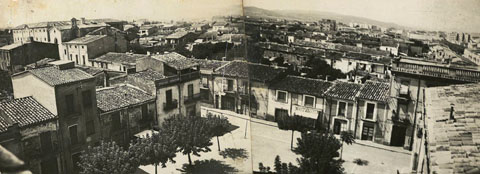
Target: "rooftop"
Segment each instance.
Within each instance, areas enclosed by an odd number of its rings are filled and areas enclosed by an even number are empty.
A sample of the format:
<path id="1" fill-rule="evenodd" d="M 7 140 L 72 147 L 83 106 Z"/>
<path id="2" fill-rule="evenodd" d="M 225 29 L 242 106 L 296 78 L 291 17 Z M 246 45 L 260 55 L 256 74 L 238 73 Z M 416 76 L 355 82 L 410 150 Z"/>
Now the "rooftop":
<path id="1" fill-rule="evenodd" d="M 39 123 L 50 120 L 57 117 L 49 111 L 34 99 L 33 97 L 29 96 L 30 97 L 19 98 L 11 101 L 0 103 L 0 109 L 5 114 L 6 118 L 0 119 L 0 132 L 5 131 L 8 127 L 15 123 L 18 123 L 20 127 L 23 127 Z"/>
<path id="2" fill-rule="evenodd" d="M 362 89 L 361 89 L 358 97 L 361 99 L 365 99 L 370 100 L 384 102 L 388 102 L 389 96 L 390 96 L 389 93 L 390 85 L 387 83 L 372 81 L 367 81 L 364 85 Z"/>
<path id="3" fill-rule="evenodd" d="M 214 70 L 230 62 L 226 61 L 211 60 L 205 59 L 192 59 L 199 65 L 201 69 L 210 70 Z"/>
<path id="4" fill-rule="evenodd" d="M 332 87 L 325 93 L 326 96 L 340 99 L 351 100 L 355 100 L 355 99 L 363 85 L 361 84 L 350 82 L 346 82 L 336 81 Z"/>
<path id="5" fill-rule="evenodd" d="M 425 120 L 426 124 L 426 135 L 428 143 L 428 157 L 430 157 L 430 168 L 432 173 L 465 173 L 474 168 L 480 167 L 480 116 L 479 112 L 480 108 L 480 84 L 467 84 L 465 85 L 455 85 L 444 87 L 427 88 L 425 94 L 426 99 L 425 104 L 426 116 Z M 451 104 L 454 104 L 454 116 L 456 121 L 449 120 Z"/>
<path id="6" fill-rule="evenodd" d="M 278 82 L 273 84 L 270 86 L 274 89 L 297 93 L 300 94 L 305 94 L 317 96 L 323 96 L 326 91 L 334 84 L 332 83 L 324 80 L 308 78 L 296 76 L 287 76 L 287 77 L 281 80 L 277 81 Z"/>
<path id="7" fill-rule="evenodd" d="M 163 62 L 169 66 L 176 69 L 177 70 L 181 70 L 193 67 L 197 65 L 198 65 L 193 58 L 188 58 L 180 54 L 175 52 L 170 52 L 172 53 L 166 53 L 162 55 L 153 55 L 152 57 Z"/>
<path id="8" fill-rule="evenodd" d="M 214 74 L 219 75 L 223 75 L 233 77 L 245 78 L 249 78 L 249 74 L 251 80 L 259 81 L 264 82 L 269 82 L 273 80 L 279 76 L 285 69 L 286 68 L 279 67 L 275 67 L 259 64 L 250 63 L 241 61 L 233 61 L 221 67 L 217 69 L 216 69 Z"/>
<path id="9" fill-rule="evenodd" d="M 134 65 L 136 64 L 136 60 L 143 58 L 148 57 L 148 55 L 142 54 L 124 53 L 120 53 L 110 52 L 94 59 L 93 61 L 109 63 L 117 63 L 130 65 Z"/>
<path id="10" fill-rule="evenodd" d="M 103 38 L 108 36 L 106 35 L 86 35 L 86 36 L 78 38 L 75 39 L 65 43 L 69 44 L 87 44 Z"/>
<path id="11" fill-rule="evenodd" d="M 101 111 L 106 112 L 126 107 L 143 103 L 149 101 L 154 101 L 155 97 L 135 87 L 127 85 L 112 87 L 97 89 L 96 93 L 97 99 L 97 106 Z"/>
<path id="12" fill-rule="evenodd" d="M 162 73 L 149 69 L 147 69 L 147 70 L 134 73 L 128 75 L 130 76 L 140 78 L 147 80 L 153 81 L 163 79 L 167 77 L 162 74 Z"/>
<path id="13" fill-rule="evenodd" d="M 20 47 L 24 45 L 24 43 L 20 43 L 16 42 L 18 43 L 13 43 L 9 45 L 6 45 L 2 47 L 0 47 L 0 50 L 10 50 Z"/>
<path id="14" fill-rule="evenodd" d="M 178 31 L 180 32 L 176 32 L 171 34 L 166 37 L 166 39 L 178 39 L 183 37 L 187 35 L 189 32 L 185 31 Z"/>
<path id="15" fill-rule="evenodd" d="M 55 66 L 51 66 L 47 67 L 34 69 L 28 71 L 51 86 L 55 86 L 69 83 L 77 81 L 85 80 L 94 78 L 94 77 L 87 73 L 79 69 L 75 68 L 65 69 L 61 70 Z"/>

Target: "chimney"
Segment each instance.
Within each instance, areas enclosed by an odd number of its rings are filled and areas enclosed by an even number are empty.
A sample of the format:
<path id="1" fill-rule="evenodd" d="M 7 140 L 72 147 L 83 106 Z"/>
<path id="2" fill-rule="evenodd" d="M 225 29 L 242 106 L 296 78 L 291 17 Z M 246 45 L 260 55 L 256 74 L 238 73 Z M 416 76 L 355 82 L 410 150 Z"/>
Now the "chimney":
<path id="1" fill-rule="evenodd" d="M 84 17 L 82 17 L 81 20 L 81 24 L 85 24 L 86 21 Z"/>
<path id="2" fill-rule="evenodd" d="M 453 120 L 454 123 L 456 121 L 454 115 L 454 107 L 455 105 L 453 103 L 449 106 L 451 106 L 450 111 L 450 116 L 449 120 Z"/>
<path id="3" fill-rule="evenodd" d="M 109 75 L 108 75 L 107 71 L 104 71 L 104 87 L 109 87 L 110 85 L 109 79 Z"/>

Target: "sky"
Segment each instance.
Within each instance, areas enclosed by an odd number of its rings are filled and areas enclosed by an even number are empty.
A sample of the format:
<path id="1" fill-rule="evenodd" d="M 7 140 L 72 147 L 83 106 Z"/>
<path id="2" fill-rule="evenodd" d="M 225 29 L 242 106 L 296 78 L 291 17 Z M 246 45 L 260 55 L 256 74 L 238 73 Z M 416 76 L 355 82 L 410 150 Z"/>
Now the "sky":
<path id="1" fill-rule="evenodd" d="M 206 18 L 210 18 L 216 15 L 224 15 L 235 14 L 240 15 L 242 11 L 241 5 L 242 1 L 238 0 L 221 0 L 221 4 L 219 0 L 0 0 L 0 27 L 14 27 L 22 24 L 47 21 L 69 21 L 72 17 L 79 18 L 84 17 L 88 19 L 95 18 L 112 18 L 130 21 L 134 19 L 169 20 L 174 20 Z"/>
<path id="2" fill-rule="evenodd" d="M 253 6 L 273 10 L 310 10 L 323 11 L 368 18 L 385 22 L 390 22 L 409 27 L 431 30 L 453 31 L 480 32 L 480 0 L 242 0 L 206 0 L 0 0 L 0 28 L 17 26 L 21 24 L 45 21 L 69 20 L 73 17 L 78 18 L 112 18 L 126 20 L 140 19 L 145 18 L 155 20 L 177 20 L 197 18 L 210 18 L 215 15 L 242 14 L 242 3 L 246 6 Z"/>
<path id="3" fill-rule="evenodd" d="M 480 0 L 244 0 L 244 6 L 253 6 L 271 10 L 310 10 L 330 12 L 341 14 L 368 18 L 380 21 L 395 23 L 404 26 L 430 30 L 454 31 L 475 32 L 480 32 Z"/>

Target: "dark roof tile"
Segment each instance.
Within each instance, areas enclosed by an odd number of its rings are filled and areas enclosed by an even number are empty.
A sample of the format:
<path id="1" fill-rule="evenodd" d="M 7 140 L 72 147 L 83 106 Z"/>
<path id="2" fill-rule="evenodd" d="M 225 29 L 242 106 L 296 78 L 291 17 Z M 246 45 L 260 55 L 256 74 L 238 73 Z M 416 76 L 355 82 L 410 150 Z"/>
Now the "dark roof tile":
<path id="1" fill-rule="evenodd" d="M 29 71 L 29 72 L 47 83 L 52 86 L 60 85 L 72 82 L 90 79 L 94 77 L 87 73 L 77 68 L 73 68 L 60 70 L 60 69 L 55 66 L 50 66 L 48 67 L 41 68 L 30 70 Z"/>
<path id="2" fill-rule="evenodd" d="M 6 123 L 11 122 L 8 124 L 18 123 L 20 127 L 23 127 L 35 124 L 54 119 L 57 117 L 47 109 L 37 102 L 32 96 L 27 97 L 15 99 L 11 101 L 0 103 L 0 108 L 5 114 L 7 118 L 3 118 L 3 121 L 0 121 L 0 129 L 4 129 Z"/>
<path id="3" fill-rule="evenodd" d="M 334 85 L 326 92 L 326 96 L 339 99 L 352 100 L 352 101 L 355 100 L 355 99 L 363 85 L 361 84 L 350 82 L 346 82 L 336 81 Z"/>
<path id="4" fill-rule="evenodd" d="M 324 80 L 308 78 L 296 76 L 288 76 L 285 78 L 280 80 L 279 79 L 277 83 L 272 84 L 271 87 L 272 89 L 283 90 L 290 92 L 301 94 L 305 94 L 317 96 L 321 97 L 333 84 L 333 83 Z"/>
<path id="5" fill-rule="evenodd" d="M 100 89 L 96 91 L 97 99 L 97 107 L 102 111 L 106 112 L 126 107 L 150 101 L 155 99 L 155 97 L 141 90 L 129 85 L 125 85 L 123 86 L 119 86 L 110 88 L 106 88 Z"/>
<path id="6" fill-rule="evenodd" d="M 389 93 L 390 85 L 387 83 L 378 82 L 374 81 L 367 81 L 364 85 L 362 89 L 361 88 L 360 93 L 358 97 L 361 99 L 365 99 L 370 100 L 384 102 L 388 102 L 389 96 L 390 96 Z"/>

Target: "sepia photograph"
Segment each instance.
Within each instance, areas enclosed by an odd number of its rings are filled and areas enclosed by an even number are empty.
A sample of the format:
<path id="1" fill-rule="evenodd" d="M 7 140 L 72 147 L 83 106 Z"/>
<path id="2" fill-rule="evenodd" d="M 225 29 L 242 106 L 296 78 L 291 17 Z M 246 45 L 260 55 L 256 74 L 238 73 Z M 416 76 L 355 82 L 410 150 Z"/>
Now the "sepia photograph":
<path id="1" fill-rule="evenodd" d="M 177 0 L 0 0 L 0 174 L 480 174 L 480 0 Z"/>

